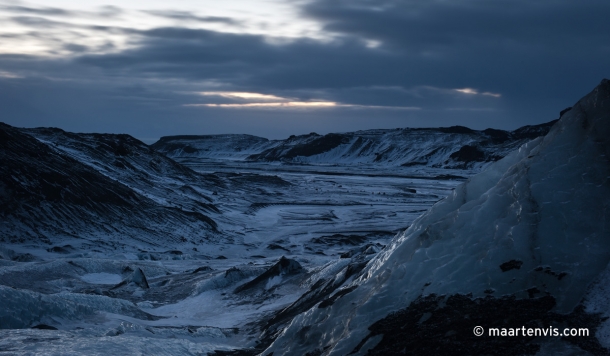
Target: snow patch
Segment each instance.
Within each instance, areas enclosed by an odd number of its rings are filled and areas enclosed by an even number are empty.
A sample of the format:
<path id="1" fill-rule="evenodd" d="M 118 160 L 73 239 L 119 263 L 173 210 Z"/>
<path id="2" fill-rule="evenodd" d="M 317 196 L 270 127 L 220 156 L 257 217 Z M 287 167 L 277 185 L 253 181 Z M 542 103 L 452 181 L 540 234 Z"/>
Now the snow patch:
<path id="1" fill-rule="evenodd" d="M 95 284 L 99 284 L 112 285 L 120 283 L 122 279 L 121 275 L 103 272 L 98 273 L 91 273 L 83 275 L 79 278 L 88 283 Z"/>
<path id="2" fill-rule="evenodd" d="M 275 276 L 269 279 L 268 280 L 265 286 L 265 289 L 268 290 L 275 286 L 280 284 L 282 280 L 282 276 L 280 275 L 276 276 Z"/>

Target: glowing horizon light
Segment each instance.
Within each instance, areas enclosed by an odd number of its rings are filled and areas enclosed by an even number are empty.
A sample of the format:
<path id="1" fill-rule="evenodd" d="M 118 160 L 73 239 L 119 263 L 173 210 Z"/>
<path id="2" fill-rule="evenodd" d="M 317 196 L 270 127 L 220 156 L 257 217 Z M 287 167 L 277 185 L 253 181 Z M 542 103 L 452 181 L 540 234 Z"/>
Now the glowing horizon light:
<path id="1" fill-rule="evenodd" d="M 459 89 L 452 89 L 455 91 L 463 94 L 472 95 L 478 95 L 491 96 L 497 98 L 501 97 L 501 94 L 489 92 L 485 92 L 479 93 L 479 91 L 475 89 L 471 88 L 463 88 Z"/>
<path id="2" fill-rule="evenodd" d="M 454 91 L 465 94 L 474 95 L 478 94 L 478 91 L 474 89 L 470 88 L 464 88 L 462 89 L 454 89 Z"/>
<path id="3" fill-rule="evenodd" d="M 285 100 L 287 99 L 278 96 L 265 94 L 249 92 L 200 92 L 199 95 L 210 96 L 218 96 L 228 98 L 250 99 L 269 100 Z"/>
<path id="4" fill-rule="evenodd" d="M 340 106 L 335 102 L 269 102 L 267 103 L 256 103 L 234 104 L 187 104 L 184 106 L 191 106 L 196 107 L 201 106 L 210 107 L 233 108 L 263 107 L 282 107 L 286 108 L 309 107 L 333 107 Z"/>
<path id="5" fill-rule="evenodd" d="M 270 108 L 289 109 L 293 108 L 297 109 L 302 108 L 342 108 L 365 109 L 403 110 L 422 110 L 421 107 L 382 106 L 349 104 L 345 104 L 334 102 L 321 101 L 303 102 L 294 101 L 290 102 L 270 102 L 264 103 L 260 102 L 256 103 L 230 104 L 217 104 L 213 103 L 203 104 L 182 104 L 186 107 L 204 107 L 237 109 L 244 108 Z"/>
<path id="6" fill-rule="evenodd" d="M 207 91 L 197 93 L 206 96 L 218 96 L 231 99 L 239 99 L 255 102 L 227 103 L 216 103 L 194 104 L 186 104 L 183 106 L 198 107 L 234 108 L 317 108 L 343 106 L 341 104 L 334 102 L 318 100 L 320 101 L 291 101 L 290 98 L 281 97 L 274 95 L 265 94 L 250 92 Z M 258 100 L 265 100 L 262 102 Z"/>

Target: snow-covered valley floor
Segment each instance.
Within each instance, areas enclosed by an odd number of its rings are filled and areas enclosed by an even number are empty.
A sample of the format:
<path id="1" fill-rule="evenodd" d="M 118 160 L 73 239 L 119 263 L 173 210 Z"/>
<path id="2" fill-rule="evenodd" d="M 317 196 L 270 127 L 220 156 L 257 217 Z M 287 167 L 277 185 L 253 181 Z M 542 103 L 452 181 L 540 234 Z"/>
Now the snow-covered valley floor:
<path id="1" fill-rule="evenodd" d="M 213 200 L 222 213 L 215 220 L 227 241 L 185 249 L 173 249 L 170 245 L 155 249 L 143 247 L 138 251 L 115 251 L 74 248 L 65 240 L 63 245 L 45 249 L 27 244 L 3 246 L 0 252 L 0 299 L 4 302 L 0 312 L 0 355 L 41 354 L 57 355 L 82 354 L 205 354 L 223 350 L 254 348 L 260 340 L 273 337 L 273 332 L 290 320 L 290 313 L 304 311 L 312 302 L 324 299 L 342 285 L 393 237 L 470 175 L 471 171 L 364 166 L 320 166 L 249 163 L 234 161 L 178 161 L 196 171 L 249 181 L 249 189 L 214 193 Z M 299 306 L 296 302 L 313 291 L 316 297 Z M 292 304 L 289 314 L 278 316 L 278 312 Z"/>

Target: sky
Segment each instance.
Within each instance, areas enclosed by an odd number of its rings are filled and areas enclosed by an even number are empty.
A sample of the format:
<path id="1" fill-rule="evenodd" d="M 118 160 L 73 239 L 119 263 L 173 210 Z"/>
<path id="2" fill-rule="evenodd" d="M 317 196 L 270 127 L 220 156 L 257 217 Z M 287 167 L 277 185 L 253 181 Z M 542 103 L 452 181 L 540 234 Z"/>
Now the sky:
<path id="1" fill-rule="evenodd" d="M 56 127 L 75 132 L 127 133 L 150 144 L 163 135 L 243 133 L 275 139 L 313 132 L 321 134 L 379 128 L 465 126 L 475 129 L 493 128 L 511 130 L 526 125 L 543 123 L 558 118 L 559 111 L 573 104 L 610 74 L 610 0 L 269 0 L 176 0 L 0 1 L 0 121 L 19 127 Z"/>

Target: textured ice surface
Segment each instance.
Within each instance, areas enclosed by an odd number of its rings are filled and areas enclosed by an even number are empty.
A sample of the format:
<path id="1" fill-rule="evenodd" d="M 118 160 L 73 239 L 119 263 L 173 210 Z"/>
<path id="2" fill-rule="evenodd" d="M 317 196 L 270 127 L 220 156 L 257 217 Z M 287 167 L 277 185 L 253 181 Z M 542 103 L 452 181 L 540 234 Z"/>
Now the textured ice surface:
<path id="1" fill-rule="evenodd" d="M 85 306 L 93 310 L 125 315 L 142 318 L 146 318 L 146 315 L 132 302 L 117 298 L 113 298 L 102 295 L 91 295 L 78 293 L 58 293 L 60 294 L 52 295 L 62 299 L 75 302 L 80 305 Z"/>
<path id="2" fill-rule="evenodd" d="M 54 295 L 47 295 L 24 290 L 20 290 L 0 285 L 0 299 L 2 303 L 0 310 L 0 329 L 15 329 L 32 327 L 38 324 L 56 324 L 63 320 L 81 320 L 93 316 L 95 312 L 92 308 L 76 303 L 73 301 Z"/>
<path id="3" fill-rule="evenodd" d="M 195 338 L 159 338 L 150 332 L 148 336 L 127 333 L 114 336 L 94 336 L 86 334 L 82 335 L 76 332 L 44 330 L 0 330 L 0 355 L 101 355 L 206 355 L 215 350 L 230 350 L 231 348 L 214 343 L 204 342 Z"/>
<path id="4" fill-rule="evenodd" d="M 495 291 L 494 296 L 511 295 L 527 299 L 527 290 L 535 287 L 557 298 L 556 312 L 570 312 L 584 297 L 588 287 L 606 268 L 610 259 L 610 171 L 608 161 L 610 153 L 610 81 L 603 81 L 598 88 L 582 99 L 557 123 L 546 137 L 530 142 L 457 188 L 454 193 L 415 221 L 410 228 L 397 238 L 368 265 L 362 278 L 353 283 L 359 287 L 328 308 L 311 310 L 298 316 L 269 349 L 276 355 L 294 355 L 328 347 L 331 355 L 347 355 L 368 333 L 368 326 L 391 312 L 405 307 L 417 297 L 434 293 L 441 295 L 461 293 L 481 297 L 487 289 Z M 602 283 L 590 295 L 589 309 L 608 305 L 608 294 L 598 292 Z M 602 344 L 608 345 L 608 341 L 604 333 Z M 607 327 L 599 332 L 607 333 Z"/>
<path id="5" fill-rule="evenodd" d="M 149 316 L 143 312 L 132 302 L 125 300 L 106 296 L 64 292 L 56 294 L 43 294 L 25 290 L 21 290 L 0 285 L 0 300 L 2 300 L 2 308 L 0 308 L 0 328 L 4 329 L 15 328 L 26 328 L 41 324 L 46 324 L 54 326 L 60 326 L 66 323 L 81 321 L 94 316 L 98 312 L 105 312 L 145 319 Z"/>

